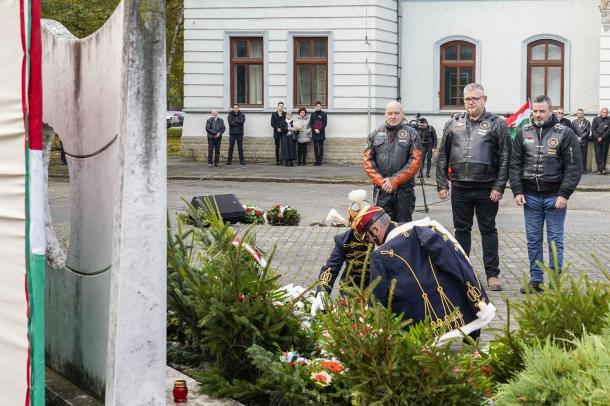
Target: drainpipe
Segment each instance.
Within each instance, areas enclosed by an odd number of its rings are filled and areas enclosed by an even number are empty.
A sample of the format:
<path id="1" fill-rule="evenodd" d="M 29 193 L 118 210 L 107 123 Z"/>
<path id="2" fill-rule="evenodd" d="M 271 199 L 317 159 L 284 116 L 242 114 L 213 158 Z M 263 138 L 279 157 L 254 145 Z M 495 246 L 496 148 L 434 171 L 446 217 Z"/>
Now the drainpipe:
<path id="1" fill-rule="evenodd" d="M 368 123 L 367 134 L 372 130 L 371 125 L 372 118 L 371 115 L 371 86 L 372 88 L 371 79 L 371 71 L 369 67 L 368 66 L 368 60 L 367 58 L 366 66 L 368 73 Z"/>
<path id="2" fill-rule="evenodd" d="M 365 61 L 365 65 L 367 70 L 368 82 L 368 108 L 367 106 L 368 114 L 368 123 L 367 134 L 372 130 L 371 126 L 372 120 L 372 116 L 371 112 L 372 106 L 372 73 L 370 69 L 368 59 L 370 55 L 370 51 L 371 45 L 368 39 L 368 0 L 365 0 L 365 43 L 368 47 L 367 57 Z"/>
<path id="3" fill-rule="evenodd" d="M 397 61 L 397 93 L 396 100 L 400 102 L 401 100 L 401 73 L 402 69 L 401 62 L 401 41 L 402 27 L 401 29 L 402 23 L 402 0 L 397 0 Z"/>

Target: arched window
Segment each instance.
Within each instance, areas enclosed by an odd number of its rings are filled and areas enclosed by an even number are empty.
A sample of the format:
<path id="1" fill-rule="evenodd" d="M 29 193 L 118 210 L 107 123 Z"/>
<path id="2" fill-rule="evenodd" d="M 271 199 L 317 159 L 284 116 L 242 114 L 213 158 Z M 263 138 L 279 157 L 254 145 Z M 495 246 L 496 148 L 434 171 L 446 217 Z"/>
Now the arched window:
<path id="1" fill-rule="evenodd" d="M 476 46 L 470 42 L 462 41 L 452 41 L 442 45 L 440 49 L 440 108 L 461 108 L 464 106 L 463 97 L 463 88 L 470 83 L 475 82 Z"/>
<path id="2" fill-rule="evenodd" d="M 550 97 L 555 107 L 564 105 L 564 44 L 554 40 L 544 39 L 535 41 L 529 44 L 527 48 L 527 97 L 530 98 L 540 95 L 546 95 Z"/>

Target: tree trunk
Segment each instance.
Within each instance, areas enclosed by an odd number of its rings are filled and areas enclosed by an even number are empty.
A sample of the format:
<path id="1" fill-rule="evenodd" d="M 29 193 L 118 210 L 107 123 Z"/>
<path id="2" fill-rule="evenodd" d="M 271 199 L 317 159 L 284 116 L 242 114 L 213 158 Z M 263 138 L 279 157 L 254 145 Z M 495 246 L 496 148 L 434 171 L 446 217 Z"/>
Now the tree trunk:
<path id="1" fill-rule="evenodd" d="M 169 90 L 171 74 L 173 63 L 174 56 L 180 31 L 183 25 L 184 15 L 184 2 L 180 0 L 179 13 L 176 17 L 174 24 L 174 28 L 172 38 L 169 54 L 167 58 L 167 82 L 166 84 L 167 88 L 167 92 L 169 95 Z M 167 109 L 169 109 L 169 99 L 168 97 L 166 102 L 167 106 Z"/>

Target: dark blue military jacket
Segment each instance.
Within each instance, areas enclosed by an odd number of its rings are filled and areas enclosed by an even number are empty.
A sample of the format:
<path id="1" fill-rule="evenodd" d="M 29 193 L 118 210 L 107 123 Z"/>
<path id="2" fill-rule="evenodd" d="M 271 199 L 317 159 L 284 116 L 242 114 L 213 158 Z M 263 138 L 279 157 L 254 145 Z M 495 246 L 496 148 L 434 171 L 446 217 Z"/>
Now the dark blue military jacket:
<path id="1" fill-rule="evenodd" d="M 360 241 L 356 239 L 351 229 L 343 233 L 339 234 L 334 237 L 334 247 L 330 256 L 326 263 L 322 268 L 319 275 L 320 285 L 317 290 L 318 292 L 323 289 L 330 294 L 337 278 L 345 263 L 344 271 L 341 277 L 341 282 L 345 281 L 349 268 L 350 274 L 358 283 L 362 276 L 367 251 L 369 244 Z M 368 286 L 368 276 L 364 275 L 367 279 L 364 286 Z"/>
<path id="2" fill-rule="evenodd" d="M 381 283 L 374 288 L 375 297 L 386 307 L 392 279 L 396 279 L 397 283 L 392 300 L 392 311 L 397 314 L 403 313 L 405 320 L 411 319 L 416 323 L 428 318 L 436 330 L 440 333 L 464 326 L 477 318 L 479 301 L 489 303 L 487 296 L 469 262 L 458 243 L 447 233 L 438 229 L 435 225 L 429 226 L 415 226 L 394 236 L 373 252 L 371 263 L 371 281 L 381 276 Z M 396 232 L 387 234 L 390 238 Z M 406 227 L 397 226 L 402 229 Z"/>

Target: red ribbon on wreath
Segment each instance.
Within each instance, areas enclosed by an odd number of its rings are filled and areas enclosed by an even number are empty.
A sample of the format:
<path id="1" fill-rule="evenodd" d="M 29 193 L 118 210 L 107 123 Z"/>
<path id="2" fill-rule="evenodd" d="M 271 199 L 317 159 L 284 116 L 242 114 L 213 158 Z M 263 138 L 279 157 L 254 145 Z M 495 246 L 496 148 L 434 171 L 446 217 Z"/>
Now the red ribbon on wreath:
<path id="1" fill-rule="evenodd" d="M 237 247 L 241 246 L 262 268 L 267 266 L 266 260 L 262 256 L 259 250 L 242 241 L 239 237 L 235 236 L 232 241 L 232 244 Z"/>

